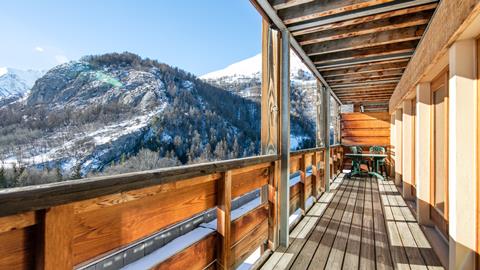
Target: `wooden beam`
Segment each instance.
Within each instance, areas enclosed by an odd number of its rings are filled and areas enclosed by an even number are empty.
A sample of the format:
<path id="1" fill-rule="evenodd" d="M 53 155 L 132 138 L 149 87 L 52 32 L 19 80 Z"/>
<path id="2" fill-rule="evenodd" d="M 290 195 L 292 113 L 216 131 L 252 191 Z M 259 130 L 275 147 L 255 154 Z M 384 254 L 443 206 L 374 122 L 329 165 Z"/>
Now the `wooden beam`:
<path id="1" fill-rule="evenodd" d="M 217 252 L 218 250 L 217 259 L 217 264 L 220 269 L 228 269 L 231 261 L 231 254 L 230 256 L 231 248 L 231 204 L 232 198 L 231 193 L 232 179 L 232 175 L 231 171 L 226 171 L 224 174 L 222 179 L 218 180 L 217 189 L 217 227 L 218 237 Z"/>
<path id="2" fill-rule="evenodd" d="M 370 65 L 340 69 L 329 71 L 325 71 L 321 73 L 327 78 L 342 76 L 346 76 L 354 74 L 358 75 L 363 74 L 383 74 L 386 72 L 399 72 L 403 73 L 403 71 L 407 65 L 407 61 L 403 61 L 401 62 L 391 63 L 374 65 Z"/>
<path id="3" fill-rule="evenodd" d="M 413 51 L 411 51 L 404 53 L 400 53 L 392 52 L 392 54 L 383 55 L 369 56 L 363 58 L 352 60 L 347 60 L 339 61 L 331 63 L 324 63 L 320 65 L 316 65 L 319 70 L 348 67 L 353 66 L 359 64 L 371 63 L 376 62 L 382 62 L 390 60 L 406 59 L 409 60 L 409 58 L 413 55 Z"/>
<path id="4" fill-rule="evenodd" d="M 370 21 L 361 24 L 351 25 L 346 27 L 333 29 L 325 31 L 310 33 L 312 34 L 302 35 L 297 37 L 297 41 L 299 41 L 300 45 L 305 45 L 328 41 L 354 37 L 363 35 L 400 29 L 410 27 L 424 25 L 428 24 L 433 12 L 429 10 L 429 11 L 420 12 L 415 14 L 411 14 L 383 19 Z"/>
<path id="5" fill-rule="evenodd" d="M 398 82 L 398 80 L 376 80 L 378 81 L 370 82 L 359 83 L 347 84 L 342 84 L 334 85 L 333 84 L 332 89 L 348 87 L 354 87 L 359 86 L 357 87 L 364 86 L 371 86 L 378 85 L 389 84 Z"/>
<path id="6" fill-rule="evenodd" d="M 394 84 L 379 85 L 363 86 L 354 86 L 338 88 L 334 89 L 336 93 L 337 92 L 341 92 L 340 93 L 344 92 L 361 91 L 371 91 L 390 90 L 395 89 L 396 84 L 392 83 Z"/>
<path id="7" fill-rule="evenodd" d="M 278 13 L 286 25 L 297 23 L 304 21 L 311 20 L 346 12 L 350 12 L 356 10 L 382 4 L 384 3 L 393 2 L 393 0 L 338 0 L 336 1 L 317 1 L 304 4 L 300 6 L 295 6 L 287 9 L 281 10 Z"/>
<path id="8" fill-rule="evenodd" d="M 273 7 L 277 10 L 283 9 L 299 5 L 315 1 L 316 0 L 272 0 L 271 3 Z"/>
<path id="9" fill-rule="evenodd" d="M 361 88 L 353 89 L 349 88 L 341 89 L 336 90 L 336 93 L 341 94 L 345 94 L 357 92 L 361 93 L 364 92 L 368 93 L 373 92 L 384 92 L 393 91 L 395 87 L 394 85 L 390 87 L 384 87 L 378 88 L 372 87 L 374 88 Z"/>
<path id="10" fill-rule="evenodd" d="M 391 95 L 392 94 L 387 92 L 377 93 L 359 93 L 353 92 L 350 94 L 339 95 L 340 98 L 352 98 L 359 97 L 357 98 L 366 97 L 384 97 L 382 96 L 390 97 Z"/>
<path id="11" fill-rule="evenodd" d="M 422 5 L 393 10 L 387 12 L 377 13 L 373 15 L 364 16 L 351 19 L 343 20 L 337 22 L 329 23 L 318 26 L 296 31 L 292 30 L 292 34 L 295 36 L 304 35 L 321 31 L 325 31 L 361 24 L 383 19 L 415 13 L 435 9 L 438 3 L 432 3 L 430 4 Z"/>
<path id="12" fill-rule="evenodd" d="M 315 20 L 308 22 L 298 23 L 289 27 L 289 30 L 293 32 L 311 28 L 327 24 L 343 21 L 350 20 L 354 20 L 363 17 L 373 15 L 406 8 L 411 7 L 432 3 L 438 2 L 438 0 L 416 0 L 404 2 L 391 3 L 387 5 L 379 5 L 378 7 L 362 9 L 355 12 L 348 12 L 344 13 L 336 14 L 323 18 L 319 18 Z"/>
<path id="13" fill-rule="evenodd" d="M 329 64 L 342 61 L 354 61 L 365 60 L 372 57 L 387 57 L 393 55 L 404 53 L 413 53 L 418 42 L 419 41 L 409 41 L 393 44 L 389 44 L 382 46 L 372 48 L 357 50 L 337 52 L 324 55 L 316 55 L 312 57 L 314 64 L 318 65 L 322 65 Z"/>
<path id="14" fill-rule="evenodd" d="M 410 55 L 405 55 L 403 56 L 391 59 L 373 59 L 370 61 L 364 61 L 364 62 L 348 64 L 339 66 L 323 67 L 319 67 L 318 70 L 323 73 L 330 71 L 334 72 L 335 71 L 341 71 L 346 69 L 350 69 L 354 70 L 359 69 L 365 69 L 372 68 L 370 69 L 380 68 L 376 66 L 380 66 L 394 64 L 400 65 L 405 68 L 408 63 Z"/>
<path id="15" fill-rule="evenodd" d="M 387 31 L 346 38 L 338 40 L 327 41 L 303 46 L 306 53 L 310 56 L 327 54 L 346 51 L 370 48 L 391 44 L 409 41 L 419 40 L 421 37 L 426 27 L 424 24 L 420 26 L 415 26 L 406 28 Z"/>
<path id="16" fill-rule="evenodd" d="M 354 79 L 358 79 L 377 78 L 381 78 L 387 76 L 402 76 L 403 72 L 403 68 L 398 68 L 400 69 L 393 69 L 378 71 L 369 72 L 357 73 L 353 73 L 345 75 L 346 74 L 340 74 L 333 76 L 327 77 L 327 80 L 329 83 L 341 80 Z"/>
<path id="17" fill-rule="evenodd" d="M 68 204 L 64 205 L 56 206 L 46 210 L 44 219 L 43 242 L 43 246 L 42 250 L 43 256 L 43 269 L 48 270 L 62 270 L 60 269 L 68 270 L 72 269 L 74 265 L 73 260 L 73 243 L 74 213 L 72 204 Z"/>
<path id="18" fill-rule="evenodd" d="M 403 74 L 397 74 L 393 75 L 389 75 L 373 77 L 359 78 L 344 78 L 333 80 L 328 80 L 329 84 L 332 86 L 339 84 L 352 83 L 370 82 L 374 82 L 380 80 L 397 80 L 399 81 L 402 75 Z"/>
<path id="19" fill-rule="evenodd" d="M 405 71 L 405 75 L 399 83 L 394 93 L 390 102 L 389 109 L 392 112 L 400 106 L 402 100 L 406 98 L 411 93 L 413 93 L 415 87 L 429 71 L 433 69 L 438 63 L 447 50 L 476 16 L 480 13 L 480 3 L 476 0 L 455 1 L 450 0 L 441 1 L 429 25 L 429 29 L 425 34 L 414 55 L 411 62 Z"/>
<path id="20" fill-rule="evenodd" d="M 403 185 L 402 192 L 403 197 L 407 200 L 411 200 L 416 199 L 412 193 L 414 176 L 413 160 L 414 162 L 414 126 L 413 128 L 414 120 L 413 110 L 412 103 L 412 99 L 403 101 L 403 112 L 402 149 L 402 174 L 403 178 L 402 185 Z"/>

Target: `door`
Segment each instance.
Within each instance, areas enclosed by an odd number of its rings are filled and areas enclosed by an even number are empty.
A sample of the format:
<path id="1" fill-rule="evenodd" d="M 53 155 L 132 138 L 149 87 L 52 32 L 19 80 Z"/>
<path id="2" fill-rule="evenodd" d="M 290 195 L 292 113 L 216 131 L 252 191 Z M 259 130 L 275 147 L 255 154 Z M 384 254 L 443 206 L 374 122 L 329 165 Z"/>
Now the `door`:
<path id="1" fill-rule="evenodd" d="M 433 129 L 433 143 L 432 148 L 433 166 L 431 184 L 431 207 L 430 212 L 432 221 L 447 238 L 448 234 L 448 70 L 444 70 L 437 78 L 432 81 L 431 86 L 432 93 Z"/>

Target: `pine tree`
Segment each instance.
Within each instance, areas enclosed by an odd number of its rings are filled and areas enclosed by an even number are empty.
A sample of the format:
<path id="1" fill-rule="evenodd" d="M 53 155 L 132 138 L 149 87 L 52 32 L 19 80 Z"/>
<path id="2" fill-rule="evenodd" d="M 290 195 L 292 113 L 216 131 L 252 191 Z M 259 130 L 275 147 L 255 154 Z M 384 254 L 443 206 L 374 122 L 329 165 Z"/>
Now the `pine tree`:
<path id="1" fill-rule="evenodd" d="M 57 181 L 62 181 L 63 179 L 63 177 L 60 165 L 58 162 L 55 168 L 55 172 Z"/>
<path id="2" fill-rule="evenodd" d="M 0 187 L 3 188 L 7 188 L 8 184 L 7 185 L 7 180 L 5 174 L 5 170 L 3 166 L 1 166 L 0 169 Z"/>

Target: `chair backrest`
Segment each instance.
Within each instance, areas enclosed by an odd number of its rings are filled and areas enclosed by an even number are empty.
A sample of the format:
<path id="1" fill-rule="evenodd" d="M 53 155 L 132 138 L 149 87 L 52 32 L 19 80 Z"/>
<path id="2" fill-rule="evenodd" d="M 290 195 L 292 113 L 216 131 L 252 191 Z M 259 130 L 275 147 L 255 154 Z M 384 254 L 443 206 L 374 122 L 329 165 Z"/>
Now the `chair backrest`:
<path id="1" fill-rule="evenodd" d="M 362 148 L 358 146 L 351 146 L 350 149 L 353 154 L 361 154 L 362 152 Z"/>
<path id="2" fill-rule="evenodd" d="M 384 147 L 378 146 L 374 146 L 370 147 L 369 151 L 372 153 L 383 154 L 386 152 Z"/>

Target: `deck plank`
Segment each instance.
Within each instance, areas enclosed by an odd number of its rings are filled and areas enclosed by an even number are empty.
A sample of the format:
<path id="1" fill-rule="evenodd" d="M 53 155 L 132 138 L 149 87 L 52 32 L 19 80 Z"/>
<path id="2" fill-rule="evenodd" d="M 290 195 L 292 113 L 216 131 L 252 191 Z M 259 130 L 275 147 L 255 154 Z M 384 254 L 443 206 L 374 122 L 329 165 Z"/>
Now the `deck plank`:
<path id="1" fill-rule="evenodd" d="M 263 269 L 375 269 L 379 270 L 406 269 L 426 269 L 437 270 L 444 269 L 418 223 L 392 181 L 381 181 L 374 178 L 361 178 L 337 179 L 334 183 L 335 189 L 323 195 L 294 229 L 290 234 L 291 244 L 288 249 L 278 248 L 261 268 Z"/>
<path id="2" fill-rule="evenodd" d="M 378 180 L 374 179 L 372 182 L 372 194 L 374 217 L 375 245 L 376 261 L 376 270 L 388 270 L 393 269 L 392 261 L 385 224 L 384 216 L 382 206 L 380 200 L 378 185 Z"/>
<path id="3" fill-rule="evenodd" d="M 358 192 L 359 181 L 354 181 L 353 185 L 352 190 L 348 199 L 346 208 L 345 208 L 338 231 L 329 256 L 327 263 L 329 269 L 341 269 L 346 249 L 347 242 L 349 233 L 351 226 L 355 204 Z"/>
<path id="4" fill-rule="evenodd" d="M 325 267 L 334 241 L 345 209 L 347 204 L 348 199 L 352 190 L 353 180 L 346 180 L 343 185 L 345 185 L 346 189 L 342 197 L 324 234 L 308 268 L 309 269 L 324 269 Z"/>
<path id="5" fill-rule="evenodd" d="M 361 249 L 360 256 L 360 269 L 375 269 L 375 246 L 373 218 L 373 209 L 371 188 L 371 178 L 369 177 L 365 179 L 366 183 L 366 187 L 364 207 L 364 211 L 362 231 Z"/>
<path id="6" fill-rule="evenodd" d="M 354 210 L 352 222 L 348 238 L 347 247 L 343 265 L 343 269 L 358 269 L 360 254 L 362 226 L 363 220 L 364 199 L 365 195 L 365 181 L 356 181 L 359 182 L 357 194 L 357 198 Z"/>

